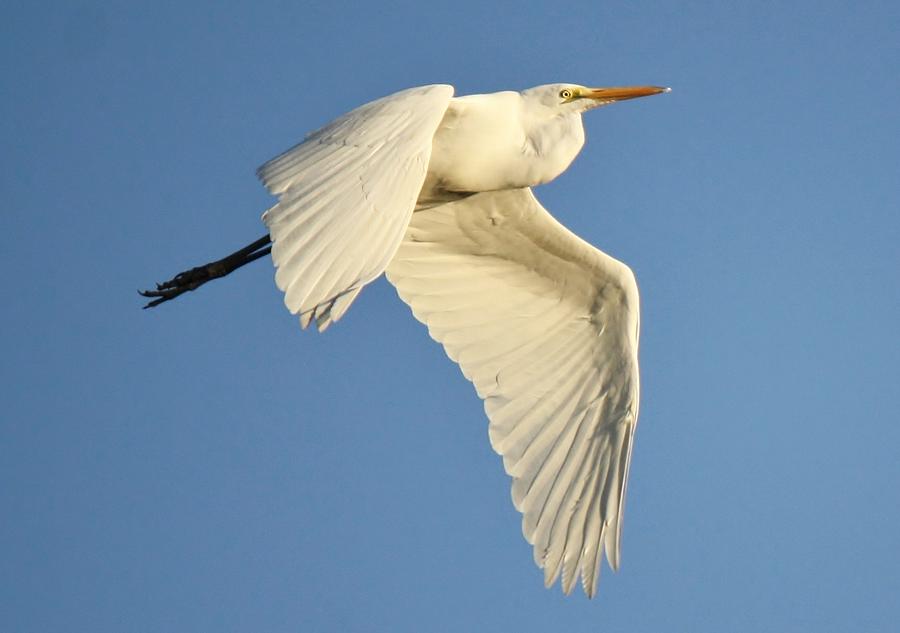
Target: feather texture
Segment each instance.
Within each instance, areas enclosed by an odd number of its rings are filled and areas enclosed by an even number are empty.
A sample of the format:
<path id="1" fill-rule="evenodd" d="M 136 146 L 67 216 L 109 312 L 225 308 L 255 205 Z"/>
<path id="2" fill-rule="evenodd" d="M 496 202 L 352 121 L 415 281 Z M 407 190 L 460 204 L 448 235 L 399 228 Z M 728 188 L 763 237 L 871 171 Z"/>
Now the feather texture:
<path id="1" fill-rule="evenodd" d="M 272 256 L 276 269 L 276 285 L 285 292 L 285 303 L 291 312 L 299 315 L 303 328 L 314 320 L 321 331 L 341 317 L 363 286 L 382 274 L 403 238 L 427 171 L 434 134 L 454 93 L 451 86 L 437 85 L 406 90 L 359 107 L 309 136 L 305 141 L 261 166 L 258 175 L 270 192 L 279 196 L 279 202 L 263 215 L 273 243 Z"/>
<path id="2" fill-rule="evenodd" d="M 489 435 L 493 448 L 504 457 L 504 468 L 513 477 L 512 500 L 523 515 L 523 534 L 534 547 L 535 562 L 543 569 L 548 587 L 561 575 L 563 590 L 568 594 L 579 576 L 588 595 L 596 593 L 602 551 L 613 569 L 618 567 L 623 506 L 632 439 L 637 419 L 639 386 L 637 356 L 639 321 L 638 293 L 632 272 L 623 264 L 587 244 L 554 220 L 527 189 L 480 193 L 463 200 L 415 213 L 386 275 L 400 295 L 474 385 L 490 420 Z"/>

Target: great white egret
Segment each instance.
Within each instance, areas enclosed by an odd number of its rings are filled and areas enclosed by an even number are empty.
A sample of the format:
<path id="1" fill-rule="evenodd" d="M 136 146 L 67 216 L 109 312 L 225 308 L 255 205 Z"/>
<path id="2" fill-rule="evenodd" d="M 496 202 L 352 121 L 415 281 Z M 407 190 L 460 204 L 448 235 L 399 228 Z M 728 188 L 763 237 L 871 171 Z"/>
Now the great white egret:
<path id="1" fill-rule="evenodd" d="M 523 531 L 549 588 L 561 574 L 563 591 L 569 594 L 579 574 L 588 597 L 596 593 L 603 550 L 612 569 L 619 567 L 623 504 L 639 401 L 638 346 L 640 301 L 631 269 L 570 233 L 539 204 L 530 187 L 551 181 L 569 166 L 585 142 L 581 114 L 600 105 L 669 91 L 655 86 L 597 88 L 555 83 L 526 90 L 454 97 L 451 85 L 433 85 L 405 90 L 359 107 L 308 136 L 306 140 L 259 167 L 258 176 L 279 201 L 262 216 L 270 234 L 222 260 L 186 271 L 142 294 L 153 299 L 146 307 L 158 305 L 271 252 L 284 302 L 305 328 L 314 320 L 320 332 L 342 316 L 365 285 L 384 273 L 418 318 L 473 383 L 489 418 L 489 438 L 512 479 L 512 503 L 523 515 Z"/>

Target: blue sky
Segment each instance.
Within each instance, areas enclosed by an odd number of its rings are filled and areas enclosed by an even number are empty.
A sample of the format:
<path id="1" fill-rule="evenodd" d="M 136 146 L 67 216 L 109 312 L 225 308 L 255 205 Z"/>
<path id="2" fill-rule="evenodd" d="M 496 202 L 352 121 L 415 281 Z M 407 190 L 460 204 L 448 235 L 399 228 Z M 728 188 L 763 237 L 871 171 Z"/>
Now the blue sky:
<path id="1" fill-rule="evenodd" d="M 3 414 L 0 423 L 0 620 L 8 631 L 698 631 L 890 631 L 900 618 L 900 543 L 898 385 L 900 90 L 900 10 L 896 2 L 823 3 L 383 3 L 365 8 L 342 2 L 173 3 L 7 2 L 0 11 L 0 186 L 4 208 L 0 233 Z M 462 95 L 557 81 L 599 85 L 651 83 L 673 86 L 672 94 L 613 106 L 586 115 L 588 145 L 568 172 L 536 193 L 567 227 L 633 267 L 642 290 L 642 405 L 630 480 L 620 573 L 604 570 L 597 599 L 544 590 L 509 497 L 509 481 L 489 446 L 482 407 L 472 388 L 382 279 L 365 290 L 344 319 L 324 335 L 302 331 L 283 307 L 268 264 L 260 263 L 156 311 L 142 311 L 135 289 L 222 255 L 265 233 L 258 217 L 273 201 L 255 179 L 253 169 L 335 115 L 412 84 L 448 82 Z"/>

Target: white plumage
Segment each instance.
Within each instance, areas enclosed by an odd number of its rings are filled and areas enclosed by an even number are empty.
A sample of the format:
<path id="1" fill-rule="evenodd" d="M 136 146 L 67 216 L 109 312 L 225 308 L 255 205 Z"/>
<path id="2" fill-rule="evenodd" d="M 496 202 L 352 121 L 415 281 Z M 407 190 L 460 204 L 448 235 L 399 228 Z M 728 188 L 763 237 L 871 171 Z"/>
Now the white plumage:
<path id="1" fill-rule="evenodd" d="M 342 316 L 363 286 L 385 272 L 401 297 L 473 383 L 490 420 L 489 437 L 513 482 L 513 503 L 523 514 L 523 531 L 549 586 L 561 575 L 563 590 L 568 594 L 579 576 L 589 597 L 596 592 L 602 551 L 613 569 L 618 568 L 624 496 L 638 407 L 639 300 L 631 269 L 578 238 L 550 216 L 529 188 L 553 179 L 569 165 L 585 142 L 580 114 L 599 105 L 665 91 L 654 87 L 592 89 L 559 83 L 524 91 L 453 98 L 451 86 L 437 85 L 407 90 L 362 106 L 310 135 L 305 141 L 259 168 L 259 177 L 279 201 L 262 216 L 270 231 L 277 286 L 285 292 L 285 303 L 305 327 L 314 320 L 321 331 Z"/>
<path id="2" fill-rule="evenodd" d="M 412 213 L 427 170 L 433 134 L 442 117 L 453 91 L 448 85 L 408 90 L 363 106 L 307 137 L 306 141 L 262 166 L 257 173 L 271 193 L 279 195 L 279 203 L 263 215 L 273 241 L 272 257 L 277 267 L 276 283 L 285 293 L 285 303 L 292 313 L 300 313 L 304 328 L 314 317 L 322 330 L 342 315 L 363 285 L 381 275 L 399 245 Z"/>

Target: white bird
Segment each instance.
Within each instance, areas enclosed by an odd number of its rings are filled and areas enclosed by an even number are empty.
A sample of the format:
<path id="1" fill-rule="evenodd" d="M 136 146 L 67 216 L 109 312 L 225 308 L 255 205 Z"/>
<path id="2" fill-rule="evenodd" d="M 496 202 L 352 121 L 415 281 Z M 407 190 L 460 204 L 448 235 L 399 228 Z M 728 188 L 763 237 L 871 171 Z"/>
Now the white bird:
<path id="1" fill-rule="evenodd" d="M 451 85 L 434 85 L 409 89 L 363 105 L 308 136 L 303 142 L 261 166 L 257 175 L 279 201 L 262 216 L 270 234 L 220 261 L 189 270 L 143 294 L 154 299 L 147 307 L 162 303 L 271 252 L 276 271 L 275 279 L 290 312 L 297 314 L 304 329 L 314 320 L 320 332 L 342 317 L 363 287 L 384 273 L 403 299 L 474 385 L 489 419 L 489 438 L 512 479 L 512 502 L 523 515 L 523 530 L 549 588 L 559 577 L 567 595 L 580 575 L 587 596 L 596 594 L 603 551 L 611 568 L 618 570 L 624 497 L 639 403 L 638 344 L 640 299 L 631 269 L 570 233 L 540 205 L 530 188 L 553 180 L 568 167 L 585 143 L 581 113 L 601 105 L 669 91 L 655 86 L 593 89 L 571 84 L 555 84 L 514 92 L 454 97 Z"/>

